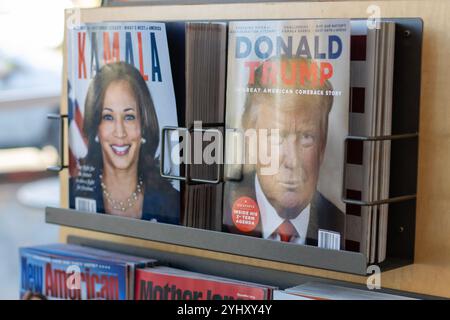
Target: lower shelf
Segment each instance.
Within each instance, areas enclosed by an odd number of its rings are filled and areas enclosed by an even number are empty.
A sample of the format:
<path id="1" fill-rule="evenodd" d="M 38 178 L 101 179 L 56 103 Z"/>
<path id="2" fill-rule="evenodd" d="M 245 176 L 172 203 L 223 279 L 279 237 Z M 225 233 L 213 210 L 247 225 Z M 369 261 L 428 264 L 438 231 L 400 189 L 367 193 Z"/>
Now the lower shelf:
<path id="1" fill-rule="evenodd" d="M 368 290 L 365 285 L 329 279 L 313 276 L 277 270 L 261 267 L 252 266 L 231 262 L 222 261 L 201 257 L 197 257 L 179 253 L 168 252 L 159 250 L 120 244 L 112 242 L 69 235 L 67 239 L 68 243 L 140 256 L 156 259 L 162 264 L 172 267 L 190 271 L 251 282 L 274 286 L 279 288 L 284 289 L 308 282 L 320 282 L 324 283 L 363 290 Z M 384 288 L 376 291 L 377 292 L 404 296 L 419 299 L 440 299 L 442 298 Z"/>
<path id="2" fill-rule="evenodd" d="M 347 251 L 331 250 L 310 246 L 293 244 L 245 236 L 160 223 L 138 220 L 103 214 L 97 214 L 68 209 L 46 207 L 46 222 L 66 226 L 113 234 L 130 237 L 207 250 L 287 263 L 291 264 L 362 275 L 366 275 L 366 259 L 363 254 Z"/>

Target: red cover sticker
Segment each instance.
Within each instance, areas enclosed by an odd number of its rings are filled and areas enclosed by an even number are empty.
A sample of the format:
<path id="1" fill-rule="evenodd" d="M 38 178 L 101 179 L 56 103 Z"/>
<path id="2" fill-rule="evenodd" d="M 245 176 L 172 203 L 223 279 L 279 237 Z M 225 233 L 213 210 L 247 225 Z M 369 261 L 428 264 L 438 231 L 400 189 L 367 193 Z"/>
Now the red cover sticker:
<path id="1" fill-rule="evenodd" d="M 237 199 L 234 203 L 232 209 L 232 219 L 234 224 L 239 231 L 246 232 L 250 232 L 254 230 L 258 224 L 260 218 L 259 209 L 256 201 L 249 197 L 244 196 Z"/>

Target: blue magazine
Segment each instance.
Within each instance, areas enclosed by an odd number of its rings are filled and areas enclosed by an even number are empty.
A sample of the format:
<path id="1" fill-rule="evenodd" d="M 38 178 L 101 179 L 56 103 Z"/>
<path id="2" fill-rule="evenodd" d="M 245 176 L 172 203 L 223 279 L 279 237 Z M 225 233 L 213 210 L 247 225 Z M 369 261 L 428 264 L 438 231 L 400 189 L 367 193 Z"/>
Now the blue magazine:
<path id="1" fill-rule="evenodd" d="M 155 260 L 118 254 L 102 250 L 63 244 L 22 248 L 20 248 L 21 276 L 20 281 L 20 299 L 53 299 L 86 300 L 98 299 L 103 300 L 120 300 L 133 299 L 134 277 L 134 272 L 137 267 L 143 267 L 153 264 Z"/>

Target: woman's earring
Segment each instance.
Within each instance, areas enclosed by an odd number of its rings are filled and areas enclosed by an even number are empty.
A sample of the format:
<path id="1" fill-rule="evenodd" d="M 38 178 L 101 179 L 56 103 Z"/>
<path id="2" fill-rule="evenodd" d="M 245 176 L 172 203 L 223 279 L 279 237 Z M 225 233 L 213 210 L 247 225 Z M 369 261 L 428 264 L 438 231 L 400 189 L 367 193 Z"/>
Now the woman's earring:
<path id="1" fill-rule="evenodd" d="M 99 140 L 98 135 L 96 135 L 94 141 L 95 139 L 95 142 L 99 143 Z"/>
<path id="2" fill-rule="evenodd" d="M 141 138 L 141 144 L 145 144 L 146 143 L 146 139 L 145 138 Z"/>

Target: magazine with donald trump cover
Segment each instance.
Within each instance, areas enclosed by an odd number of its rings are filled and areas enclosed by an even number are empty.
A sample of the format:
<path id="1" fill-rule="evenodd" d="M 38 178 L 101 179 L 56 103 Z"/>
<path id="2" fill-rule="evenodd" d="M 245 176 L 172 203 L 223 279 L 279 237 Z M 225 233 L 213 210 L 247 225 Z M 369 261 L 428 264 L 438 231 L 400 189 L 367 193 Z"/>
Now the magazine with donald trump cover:
<path id="1" fill-rule="evenodd" d="M 69 189 L 70 208 L 88 212 L 95 212 L 174 224 L 180 224 L 180 187 L 179 182 L 165 180 L 160 177 L 159 163 L 161 152 L 161 142 L 160 131 L 164 126 L 178 126 L 178 118 L 170 58 L 166 24 L 149 22 L 107 22 L 103 23 L 92 23 L 70 26 L 68 30 L 68 61 L 69 151 L 70 158 L 69 163 L 70 176 Z"/>
<path id="2" fill-rule="evenodd" d="M 227 96 L 226 115 L 226 145 L 223 228 L 229 232 L 300 244 L 314 245 L 330 249 L 345 249 L 345 204 L 341 201 L 344 161 L 344 141 L 349 129 L 350 27 L 350 20 L 325 19 L 321 20 L 239 21 L 229 23 Z"/>

